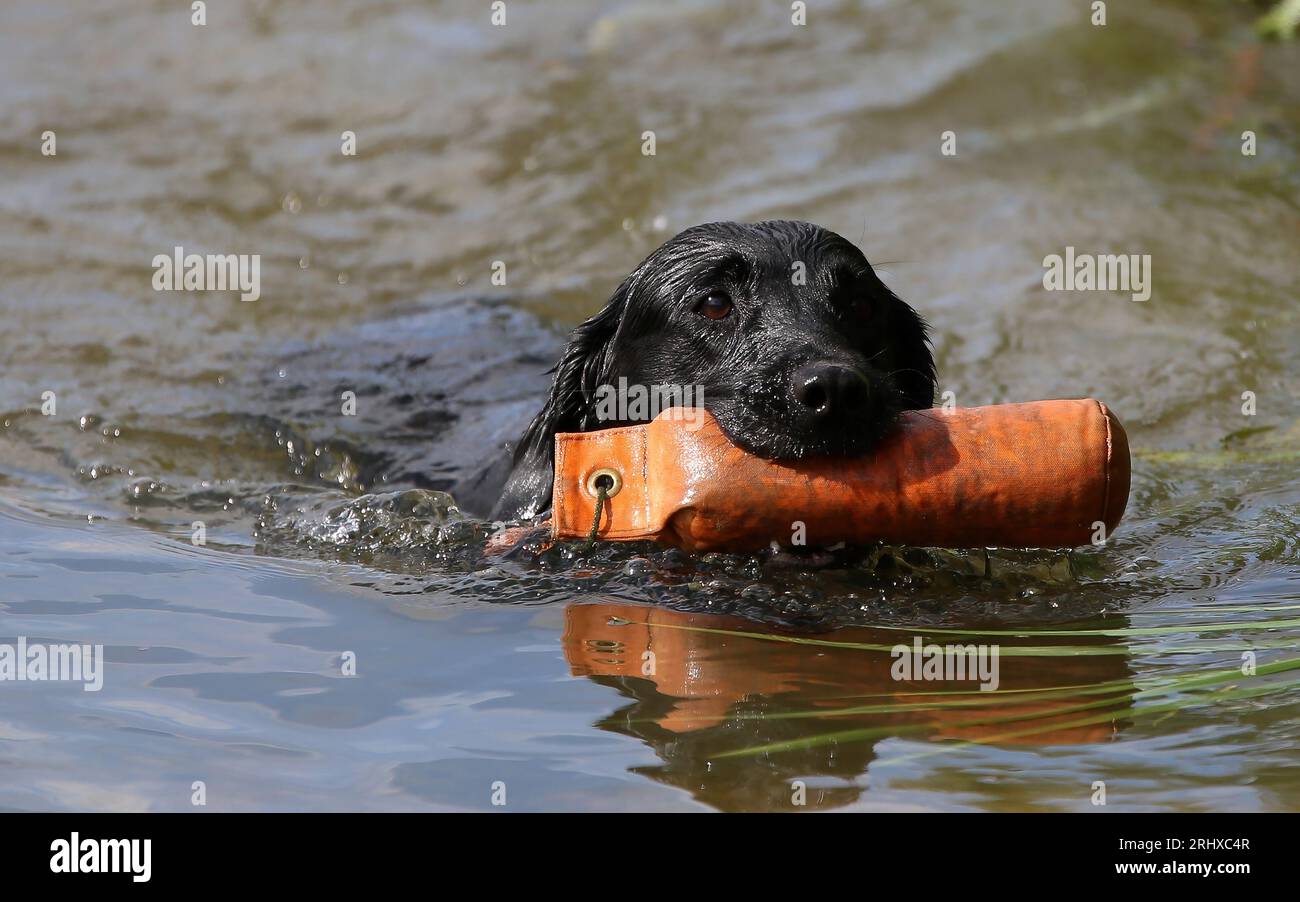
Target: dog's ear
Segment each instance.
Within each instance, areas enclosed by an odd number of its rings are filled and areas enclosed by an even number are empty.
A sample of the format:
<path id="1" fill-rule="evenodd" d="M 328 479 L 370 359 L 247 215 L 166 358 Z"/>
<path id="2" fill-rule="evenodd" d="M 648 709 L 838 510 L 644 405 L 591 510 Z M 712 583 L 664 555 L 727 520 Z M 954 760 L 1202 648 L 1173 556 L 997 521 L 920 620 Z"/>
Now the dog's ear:
<path id="1" fill-rule="evenodd" d="M 923 410 L 932 407 L 937 384 L 936 367 L 929 341 L 928 323 L 912 308 L 881 283 L 888 300 L 888 331 L 892 364 L 892 378 L 902 395 L 904 409 Z"/>
<path id="2" fill-rule="evenodd" d="M 522 435 L 514 453 L 513 469 L 492 515 L 497 520 L 529 520 L 550 506 L 553 485 L 554 435 L 559 432 L 589 431 L 598 425 L 595 413 L 595 391 L 605 378 L 610 361 L 611 343 L 623 315 L 630 283 L 626 280 L 602 310 L 574 329 L 570 341 L 559 362 L 552 371 L 554 377 L 546 403 Z"/>

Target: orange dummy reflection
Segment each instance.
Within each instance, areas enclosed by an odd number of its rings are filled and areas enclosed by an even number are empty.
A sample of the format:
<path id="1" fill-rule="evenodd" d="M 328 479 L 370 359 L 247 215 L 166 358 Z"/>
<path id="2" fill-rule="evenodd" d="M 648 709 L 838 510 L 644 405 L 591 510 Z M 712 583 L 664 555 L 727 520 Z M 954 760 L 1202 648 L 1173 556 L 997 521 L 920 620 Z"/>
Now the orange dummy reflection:
<path id="1" fill-rule="evenodd" d="M 818 782 L 818 792 L 808 792 L 808 807 L 835 807 L 859 798 L 867 781 L 860 779 L 876 756 L 876 744 L 893 736 L 936 742 L 959 740 L 1018 746 L 1106 742 L 1121 727 L 1130 705 L 1131 677 L 1124 650 L 1111 639 L 1070 637 L 1069 645 L 1107 653 L 1059 657 L 1014 655 L 1016 647 L 1047 645 L 1049 640 L 857 628 L 804 637 L 817 645 L 772 640 L 781 634 L 744 620 L 617 603 L 575 603 L 566 608 L 565 655 L 573 673 L 616 688 L 633 703 L 601 721 L 600 727 L 640 738 L 654 749 L 664 764 L 640 770 L 649 776 L 688 789 L 701 800 L 725 809 L 789 809 L 791 780 Z M 979 680 L 898 680 L 894 645 L 912 646 L 915 634 L 927 645 L 999 643 L 996 691 L 979 691 Z"/>

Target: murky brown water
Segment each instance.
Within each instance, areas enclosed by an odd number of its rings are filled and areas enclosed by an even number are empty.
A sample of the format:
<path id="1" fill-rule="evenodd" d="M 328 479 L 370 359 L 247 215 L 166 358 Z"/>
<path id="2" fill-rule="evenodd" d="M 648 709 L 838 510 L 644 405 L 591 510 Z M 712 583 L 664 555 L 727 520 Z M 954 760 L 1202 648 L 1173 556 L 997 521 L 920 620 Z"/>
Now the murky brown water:
<path id="1" fill-rule="evenodd" d="M 1300 805 L 1294 672 L 1300 605 L 1300 262 L 1300 46 L 1258 43 L 1248 6 L 1228 2 L 1112 4 L 1105 28 L 1072 1 L 811 4 L 807 27 L 790 26 L 788 3 L 508 3 L 508 25 L 492 28 L 486 3 L 209 3 L 207 26 L 190 25 L 188 4 L 9 0 L 0 14 L 0 637 L 104 643 L 109 667 L 101 693 L 55 684 L 2 687 L 0 806 L 19 808 L 185 809 L 200 778 L 213 808 L 489 808 L 492 782 L 505 781 L 511 809 L 786 809 L 800 780 L 810 808 L 1087 810 L 1101 780 L 1111 809 L 1292 809 Z M 482 524 L 446 511 L 445 490 L 472 512 L 489 504 L 500 448 L 535 408 L 564 330 L 599 307 L 625 272 L 671 233 L 702 220 L 811 219 L 858 241 L 892 287 L 935 324 L 942 387 L 963 404 L 1095 395 L 1125 419 L 1137 456 L 1127 523 L 1106 549 L 982 555 L 882 548 L 809 571 L 789 562 L 622 547 L 481 558 Z M 918 635 L 1002 644 L 1002 692 L 890 679 L 889 647 Z M 261 254 L 262 297 L 153 291 L 151 260 L 180 244 L 187 252 Z M 1152 255 L 1153 296 L 1043 290 L 1043 259 L 1065 250 Z M 1259 675 L 1234 674 L 1247 650 L 1258 654 Z M 357 417 L 340 415 L 341 392 L 357 392 Z M 340 154 L 342 131 L 356 132 L 358 155 Z M 44 131 L 56 132 L 57 157 L 41 156 Z M 507 286 L 490 283 L 495 260 L 506 262 Z M 57 415 L 41 416 L 42 393 L 55 392 Z M 939 153 L 944 131 L 956 133 L 956 156 Z M 640 154 L 645 130 L 656 132 L 657 155 Z M 1241 154 L 1242 131 L 1257 134 L 1256 155 Z M 207 546 L 190 544 L 193 522 L 205 523 Z M 358 675 L 339 675 L 349 650 Z"/>

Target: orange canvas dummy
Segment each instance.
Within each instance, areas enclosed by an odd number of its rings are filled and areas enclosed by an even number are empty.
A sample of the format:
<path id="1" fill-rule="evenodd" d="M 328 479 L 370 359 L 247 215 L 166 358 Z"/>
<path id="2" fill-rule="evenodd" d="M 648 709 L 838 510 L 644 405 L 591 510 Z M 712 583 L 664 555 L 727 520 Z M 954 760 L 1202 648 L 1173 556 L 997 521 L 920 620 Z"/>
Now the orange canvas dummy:
<path id="1" fill-rule="evenodd" d="M 1128 441 L 1120 423 L 1102 403 L 1091 399 L 1046 401 L 962 409 L 914 411 L 903 414 L 899 427 L 873 454 L 853 459 L 765 460 L 732 446 L 708 412 L 668 410 L 647 424 L 556 436 L 552 532 L 556 539 L 585 537 L 591 532 L 599 484 L 609 486 L 596 535 L 601 540 L 651 539 L 691 550 L 759 550 L 774 542 L 788 546 L 798 537 L 809 547 L 880 541 L 921 546 L 962 547 L 1063 547 L 1085 545 L 1108 536 L 1122 518 L 1128 495 L 1130 478 Z"/>

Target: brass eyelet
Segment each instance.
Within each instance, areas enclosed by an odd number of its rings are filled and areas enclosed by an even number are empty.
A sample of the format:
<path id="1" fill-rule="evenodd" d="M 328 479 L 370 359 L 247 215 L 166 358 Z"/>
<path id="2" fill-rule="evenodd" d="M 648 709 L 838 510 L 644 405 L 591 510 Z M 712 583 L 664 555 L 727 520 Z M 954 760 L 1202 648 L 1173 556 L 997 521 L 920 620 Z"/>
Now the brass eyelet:
<path id="1" fill-rule="evenodd" d="M 601 468 L 592 472 L 587 478 L 585 484 L 586 491 L 594 498 L 599 496 L 598 481 L 606 477 L 610 482 L 605 491 L 606 498 L 611 498 L 618 494 L 622 487 L 623 481 L 621 475 L 617 470 L 610 468 Z"/>

